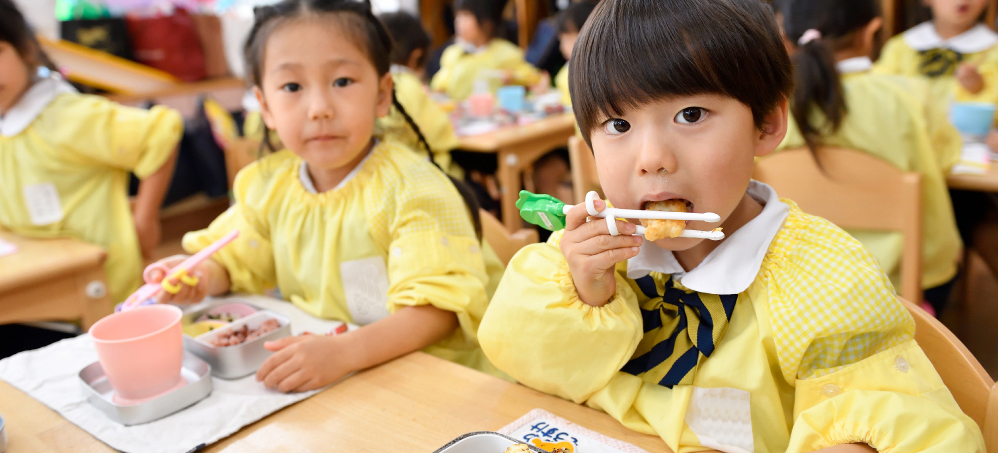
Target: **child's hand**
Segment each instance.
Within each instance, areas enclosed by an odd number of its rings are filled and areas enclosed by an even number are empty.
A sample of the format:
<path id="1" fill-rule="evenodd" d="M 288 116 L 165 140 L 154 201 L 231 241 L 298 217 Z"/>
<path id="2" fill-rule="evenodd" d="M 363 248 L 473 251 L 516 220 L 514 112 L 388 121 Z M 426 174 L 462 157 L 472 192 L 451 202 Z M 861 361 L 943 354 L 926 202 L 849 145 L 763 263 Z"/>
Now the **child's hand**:
<path id="1" fill-rule="evenodd" d="M 198 283 L 192 287 L 179 281 L 172 282 L 179 284 L 180 290 L 176 295 L 163 291 L 157 299 L 157 303 L 196 303 L 202 301 L 206 296 L 223 294 L 228 291 L 229 285 L 228 273 L 221 265 L 211 259 L 207 259 L 187 271 L 188 275 L 198 278 Z M 189 257 L 185 255 L 176 255 L 159 261 L 155 264 L 161 264 L 171 269 L 177 266 Z M 149 276 L 153 283 L 161 282 L 166 274 L 160 269 L 153 269 Z"/>
<path id="2" fill-rule="evenodd" d="M 539 82 L 530 88 L 531 92 L 539 95 L 547 93 L 551 87 L 551 79 L 550 75 L 547 71 L 543 71 Z"/>
<path id="3" fill-rule="evenodd" d="M 147 260 L 152 257 L 161 240 L 161 224 L 157 215 L 135 215 L 134 220 L 139 244 L 142 255 Z"/>
<path id="4" fill-rule="evenodd" d="M 344 336 L 329 336 L 305 335 L 294 337 L 288 337 L 265 343 L 265 349 L 276 352 L 257 370 L 256 379 L 267 387 L 284 392 L 302 392 L 317 389 L 337 381 L 360 367 L 354 367 L 355 360 L 352 352 L 357 349 L 346 345 L 348 338 Z"/>
<path id="5" fill-rule="evenodd" d="M 992 129 L 987 138 L 986 142 L 992 152 L 998 153 L 998 129 Z"/>
<path id="6" fill-rule="evenodd" d="M 984 80 L 974 64 L 967 63 L 962 63 L 957 69 L 955 76 L 957 80 L 964 89 L 973 94 L 979 94 L 984 88 Z"/>
<path id="7" fill-rule="evenodd" d="M 644 240 L 641 236 L 631 236 L 635 231 L 635 225 L 616 219 L 617 230 L 622 234 L 618 236 L 610 236 L 605 219 L 594 218 L 591 222 L 585 222 L 588 215 L 585 204 L 579 204 L 569 211 L 566 218 L 566 231 L 560 242 L 560 248 L 568 263 L 577 292 L 584 303 L 597 307 L 605 305 L 614 294 L 616 287 L 614 272 L 616 264 L 627 260 L 638 254 L 638 248 Z M 607 208 L 603 200 L 595 200 L 594 205 L 598 213 Z"/>

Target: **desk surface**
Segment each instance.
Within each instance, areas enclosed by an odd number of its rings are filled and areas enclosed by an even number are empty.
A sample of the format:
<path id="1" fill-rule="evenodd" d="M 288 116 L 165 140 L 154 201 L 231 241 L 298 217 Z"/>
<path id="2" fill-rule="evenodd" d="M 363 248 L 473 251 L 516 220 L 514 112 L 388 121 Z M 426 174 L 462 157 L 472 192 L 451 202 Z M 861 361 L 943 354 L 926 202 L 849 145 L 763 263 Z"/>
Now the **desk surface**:
<path id="1" fill-rule="evenodd" d="M 310 398 L 282 410 L 203 450 L 207 452 L 308 451 L 394 451 L 431 452 L 464 433 L 483 430 L 497 430 L 521 417 L 532 409 L 541 408 L 585 427 L 655 452 L 669 452 L 661 438 L 631 431 L 603 413 L 468 369 L 422 353 L 415 353 L 392 362 L 358 374 Z M 44 451 L 57 452 L 108 452 L 112 450 L 46 407 L 0 380 L 0 413 L 5 417 L 10 444 L 6 453 Z"/>
<path id="2" fill-rule="evenodd" d="M 998 192 L 998 162 L 993 162 L 988 173 L 979 175 L 965 174 L 951 175 L 947 177 L 947 184 L 952 189 L 988 192 Z"/>
<path id="3" fill-rule="evenodd" d="M 523 126 L 509 126 L 487 133 L 463 137 L 459 137 L 460 148 L 467 151 L 490 152 L 495 152 L 500 149 L 535 140 L 549 134 L 571 134 L 575 127 L 575 116 L 571 113 L 564 113 L 551 116 Z"/>
<path id="4" fill-rule="evenodd" d="M 40 283 L 58 276 L 101 265 L 106 255 L 103 249 L 94 245 L 71 239 L 31 239 L 0 230 L 0 239 L 16 244 L 20 248 L 16 254 L 0 257 L 0 288 L 0 292 L 16 288 Z"/>

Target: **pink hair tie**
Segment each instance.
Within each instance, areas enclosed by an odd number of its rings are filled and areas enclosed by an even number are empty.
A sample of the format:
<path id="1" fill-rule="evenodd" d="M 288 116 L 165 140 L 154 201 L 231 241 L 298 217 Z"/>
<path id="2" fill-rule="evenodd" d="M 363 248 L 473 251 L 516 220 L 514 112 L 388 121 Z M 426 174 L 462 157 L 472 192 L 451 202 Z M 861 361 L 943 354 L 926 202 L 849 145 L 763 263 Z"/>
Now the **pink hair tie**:
<path id="1" fill-rule="evenodd" d="M 798 45 L 802 46 L 814 40 L 821 39 L 821 32 L 815 29 L 807 29 L 803 34 L 798 41 Z"/>

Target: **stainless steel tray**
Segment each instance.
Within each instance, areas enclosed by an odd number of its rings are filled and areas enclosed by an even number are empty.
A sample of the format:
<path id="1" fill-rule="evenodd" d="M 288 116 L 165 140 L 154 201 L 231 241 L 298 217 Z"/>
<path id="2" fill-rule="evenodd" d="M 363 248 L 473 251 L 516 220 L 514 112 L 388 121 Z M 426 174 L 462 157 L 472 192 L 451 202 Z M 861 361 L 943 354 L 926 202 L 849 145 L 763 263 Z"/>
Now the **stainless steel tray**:
<path id="1" fill-rule="evenodd" d="M 255 372 L 272 353 L 264 348 L 264 343 L 291 335 L 291 319 L 277 312 L 258 308 L 250 304 L 245 304 L 259 309 L 257 313 L 236 320 L 226 326 L 193 338 L 184 334 L 184 349 L 196 355 L 211 365 L 213 375 L 220 378 L 229 379 L 241 378 Z M 236 346 L 218 347 L 212 345 L 205 341 L 218 333 L 228 329 L 248 324 L 250 328 L 257 328 L 262 321 L 268 317 L 277 319 L 281 327 L 262 336 Z M 184 314 L 183 323 L 189 323 L 198 319 L 212 308 L 207 308 Z"/>
<path id="2" fill-rule="evenodd" d="M 185 386 L 149 401 L 133 405 L 126 406 L 115 404 L 113 400 L 113 390 L 99 362 L 95 362 L 79 372 L 80 381 L 88 401 L 108 416 L 112 420 L 127 426 L 147 423 L 166 416 L 192 405 L 209 395 L 213 390 L 210 365 L 192 354 L 184 353 L 182 375 L 189 382 Z"/>
<path id="3" fill-rule="evenodd" d="M 511 446 L 524 443 L 505 435 L 493 432 L 484 431 L 465 434 L 453 440 L 446 445 L 439 449 L 433 453 L 502 453 Z M 530 451 L 538 453 L 545 453 L 544 451 L 528 444 Z"/>

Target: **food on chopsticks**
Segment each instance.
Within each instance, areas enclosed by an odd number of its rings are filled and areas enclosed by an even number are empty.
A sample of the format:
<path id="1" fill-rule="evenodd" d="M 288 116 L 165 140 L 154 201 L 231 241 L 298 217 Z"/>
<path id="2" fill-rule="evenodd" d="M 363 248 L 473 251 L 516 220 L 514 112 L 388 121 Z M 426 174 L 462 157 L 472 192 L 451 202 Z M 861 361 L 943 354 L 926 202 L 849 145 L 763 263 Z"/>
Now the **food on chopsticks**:
<path id="1" fill-rule="evenodd" d="M 686 226 L 686 221 L 682 220 L 673 220 L 641 219 L 641 224 L 646 227 L 645 236 L 647 240 L 654 241 L 665 238 L 675 238 L 681 236 Z M 663 201 L 647 202 L 643 209 L 664 212 L 680 212 L 685 213 L 692 212 L 692 208 L 691 203 L 685 200 L 677 199 L 672 199 Z"/>

